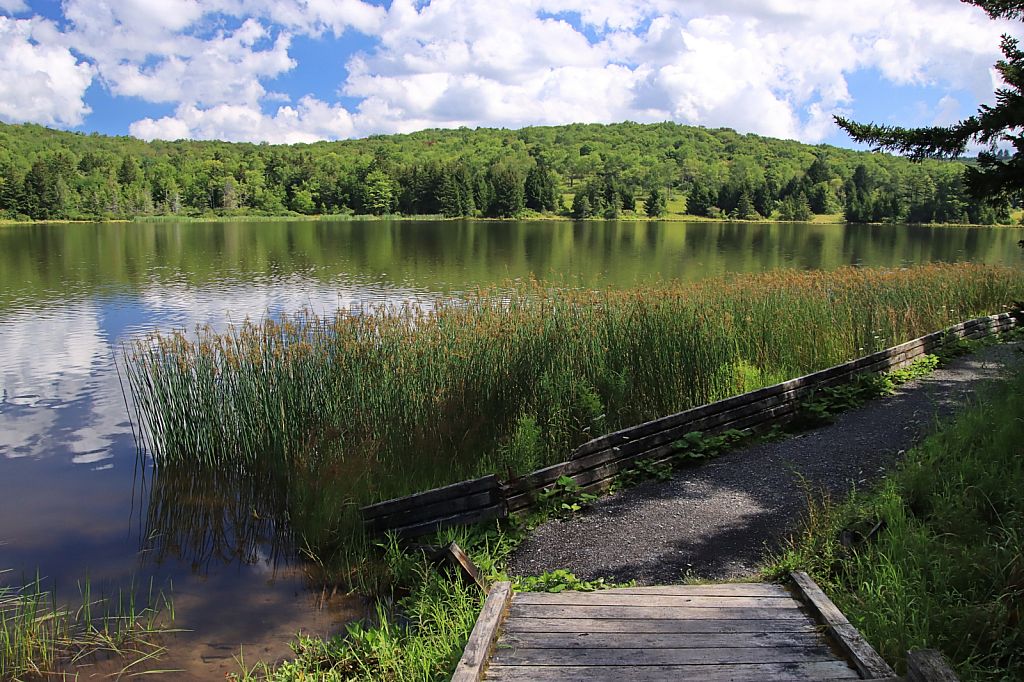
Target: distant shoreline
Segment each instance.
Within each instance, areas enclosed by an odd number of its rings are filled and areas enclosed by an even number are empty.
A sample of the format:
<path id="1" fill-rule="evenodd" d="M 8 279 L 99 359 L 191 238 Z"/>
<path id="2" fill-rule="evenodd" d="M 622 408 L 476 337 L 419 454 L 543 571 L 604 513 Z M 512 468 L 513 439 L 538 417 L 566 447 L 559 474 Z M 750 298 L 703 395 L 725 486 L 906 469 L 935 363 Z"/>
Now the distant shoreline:
<path id="1" fill-rule="evenodd" d="M 944 227 L 978 227 L 1019 229 L 1024 227 L 1021 223 L 988 225 L 964 223 L 854 223 L 846 221 L 838 214 L 815 215 L 810 221 L 787 221 L 768 219 L 748 220 L 728 218 L 715 218 L 678 214 L 673 214 L 656 218 L 639 215 L 623 215 L 615 219 L 589 218 L 579 220 L 564 216 L 536 214 L 513 218 L 462 217 L 449 218 L 438 215 L 389 215 L 379 216 L 371 215 L 331 214 L 274 216 L 147 216 L 125 219 L 19 221 L 7 219 L 0 220 L 0 226 L 43 224 L 61 224 L 80 225 L 110 223 L 127 224 L 138 223 L 219 223 L 242 222 L 350 222 L 425 221 L 447 222 L 466 221 L 491 222 L 537 222 L 541 221 L 560 222 L 682 222 L 768 224 L 796 223 L 820 225 L 902 225 Z"/>

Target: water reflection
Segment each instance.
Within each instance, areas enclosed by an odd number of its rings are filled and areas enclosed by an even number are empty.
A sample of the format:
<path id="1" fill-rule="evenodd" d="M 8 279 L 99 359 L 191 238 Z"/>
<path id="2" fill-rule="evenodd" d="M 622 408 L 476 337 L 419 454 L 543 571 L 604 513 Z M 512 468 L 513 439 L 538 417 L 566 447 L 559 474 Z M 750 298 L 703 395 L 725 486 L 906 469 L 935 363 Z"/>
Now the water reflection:
<path id="1" fill-rule="evenodd" d="M 142 486 L 146 503 L 142 563 L 153 562 L 158 565 L 171 558 L 187 566 L 192 574 L 203 577 L 234 564 L 262 566 L 272 571 L 292 562 L 292 530 L 288 520 L 288 479 L 267 470 L 226 470 L 184 465 L 168 465 L 152 471 L 150 482 Z"/>

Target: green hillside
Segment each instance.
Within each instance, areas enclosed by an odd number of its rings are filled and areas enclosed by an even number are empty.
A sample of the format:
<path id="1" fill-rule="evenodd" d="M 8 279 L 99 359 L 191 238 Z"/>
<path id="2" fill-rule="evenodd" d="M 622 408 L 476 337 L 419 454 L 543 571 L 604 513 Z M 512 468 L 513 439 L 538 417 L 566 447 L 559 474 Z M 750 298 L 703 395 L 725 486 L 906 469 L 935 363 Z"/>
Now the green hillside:
<path id="1" fill-rule="evenodd" d="M 277 145 L 207 141 L 145 142 L 137 139 L 60 131 L 30 124 L 0 126 L 0 220 L 112 219 L 154 215 L 202 216 L 237 215 L 391 214 L 496 217 L 520 217 L 536 212 L 579 218 L 664 213 L 667 205 L 695 216 L 805 220 L 812 214 L 843 214 L 851 222 L 945 222 L 990 224 L 1009 221 L 1007 207 L 988 208 L 967 199 L 961 183 L 963 163 L 931 160 L 915 165 L 900 157 L 735 133 L 732 129 L 627 122 L 613 125 L 583 124 L 519 129 L 432 129 L 404 135 L 375 135 L 365 139 L 307 144 Z"/>

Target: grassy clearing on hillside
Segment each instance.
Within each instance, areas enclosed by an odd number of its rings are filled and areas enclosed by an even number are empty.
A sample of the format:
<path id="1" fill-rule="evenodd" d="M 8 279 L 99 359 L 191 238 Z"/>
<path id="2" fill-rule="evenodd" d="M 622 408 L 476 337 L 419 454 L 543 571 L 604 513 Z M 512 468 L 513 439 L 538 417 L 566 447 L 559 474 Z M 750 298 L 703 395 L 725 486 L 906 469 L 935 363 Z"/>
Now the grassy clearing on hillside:
<path id="1" fill-rule="evenodd" d="M 952 423 L 906 455 L 896 471 L 872 492 L 858 494 L 841 504 L 813 500 L 805 526 L 768 570 L 769 577 L 781 577 L 792 568 L 807 570 L 875 648 L 900 672 L 905 671 L 905 651 L 932 647 L 944 652 L 962 680 L 1024 680 L 1024 532 L 1024 370 L 1018 367 L 1007 382 L 989 391 Z M 865 534 L 880 519 L 888 524 L 875 541 L 852 551 L 844 548 L 839 539 L 842 528 Z"/>

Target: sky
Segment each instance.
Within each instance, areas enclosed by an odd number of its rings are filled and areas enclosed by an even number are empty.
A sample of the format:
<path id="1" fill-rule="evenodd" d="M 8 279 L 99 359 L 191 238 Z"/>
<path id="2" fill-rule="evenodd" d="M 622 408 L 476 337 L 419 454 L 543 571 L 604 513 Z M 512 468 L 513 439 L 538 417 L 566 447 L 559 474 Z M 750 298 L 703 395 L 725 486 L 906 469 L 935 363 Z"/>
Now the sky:
<path id="1" fill-rule="evenodd" d="M 1024 38 L 1024 23 L 990 20 L 979 8 L 953 0 L 398 0 L 382 3 L 347 0 L 0 0 L 0 120 L 7 123 L 31 122 L 69 130 L 172 140 L 181 138 L 290 143 L 464 126 L 516 128 L 577 122 L 666 121 L 849 147 L 852 142 L 832 121 L 835 114 L 894 126 L 946 125 L 974 113 L 980 103 L 991 104 L 1000 81 L 993 68 L 1003 32 Z"/>

